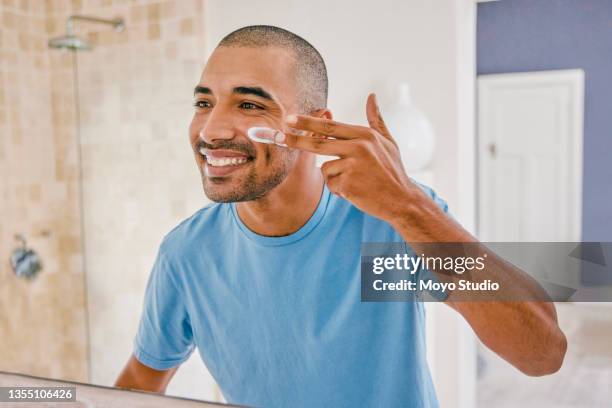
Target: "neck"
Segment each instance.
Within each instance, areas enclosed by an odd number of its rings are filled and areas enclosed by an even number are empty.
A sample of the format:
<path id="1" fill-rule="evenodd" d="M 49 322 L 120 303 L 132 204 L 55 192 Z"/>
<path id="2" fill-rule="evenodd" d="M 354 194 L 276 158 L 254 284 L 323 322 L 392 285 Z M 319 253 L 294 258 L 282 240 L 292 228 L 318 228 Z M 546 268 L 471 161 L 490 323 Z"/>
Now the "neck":
<path id="1" fill-rule="evenodd" d="M 315 156 L 309 154 L 308 157 L 300 157 L 296 166 L 282 183 L 261 198 L 256 200 L 238 203 L 236 207 L 239 217 L 248 228 L 259 235 L 268 236 L 284 236 L 294 233 L 306 224 L 315 211 L 321 198 L 324 182 L 320 171 L 315 165 Z"/>

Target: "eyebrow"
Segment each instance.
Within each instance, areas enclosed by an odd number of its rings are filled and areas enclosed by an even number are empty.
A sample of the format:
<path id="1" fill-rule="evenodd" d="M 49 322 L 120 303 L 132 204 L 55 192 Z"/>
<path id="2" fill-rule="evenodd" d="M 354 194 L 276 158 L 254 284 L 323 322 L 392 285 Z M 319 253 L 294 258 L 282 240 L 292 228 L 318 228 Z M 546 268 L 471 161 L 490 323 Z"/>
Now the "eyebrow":
<path id="1" fill-rule="evenodd" d="M 194 90 L 194 95 L 199 94 L 213 94 L 212 90 L 210 88 L 201 86 L 196 86 Z"/>
<path id="2" fill-rule="evenodd" d="M 250 94 L 272 101 L 274 100 L 271 95 L 262 88 L 260 87 L 251 87 L 241 86 L 233 89 L 233 92 L 236 93 L 245 95 Z"/>
<path id="3" fill-rule="evenodd" d="M 233 88 L 233 93 L 244 95 L 254 95 L 271 101 L 275 101 L 271 94 L 264 90 L 263 88 L 259 87 L 240 86 Z M 197 85 L 194 90 L 194 95 L 199 94 L 206 94 L 211 95 L 213 94 L 212 90 L 208 87 Z"/>

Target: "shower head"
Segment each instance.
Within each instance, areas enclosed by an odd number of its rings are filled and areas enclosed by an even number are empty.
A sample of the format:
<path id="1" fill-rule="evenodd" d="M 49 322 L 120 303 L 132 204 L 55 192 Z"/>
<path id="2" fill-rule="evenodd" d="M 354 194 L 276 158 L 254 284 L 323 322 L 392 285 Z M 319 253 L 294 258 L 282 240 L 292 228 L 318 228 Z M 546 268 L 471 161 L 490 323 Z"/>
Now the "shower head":
<path id="1" fill-rule="evenodd" d="M 116 32 L 123 32 L 125 29 L 125 24 L 123 19 L 119 17 L 112 19 L 107 19 L 89 16 L 77 15 L 72 15 L 68 17 L 66 24 L 66 35 L 49 40 L 48 45 L 50 48 L 70 50 L 74 51 L 89 50 L 93 48 L 92 45 L 85 40 L 74 35 L 74 25 L 75 21 L 83 21 L 92 23 L 112 25 Z"/>
<path id="2" fill-rule="evenodd" d="M 65 35 L 67 36 L 57 37 L 52 39 L 48 41 L 48 45 L 50 48 L 70 50 L 74 51 L 87 50 L 92 50 L 92 45 L 85 40 L 80 38 L 73 35 Z"/>

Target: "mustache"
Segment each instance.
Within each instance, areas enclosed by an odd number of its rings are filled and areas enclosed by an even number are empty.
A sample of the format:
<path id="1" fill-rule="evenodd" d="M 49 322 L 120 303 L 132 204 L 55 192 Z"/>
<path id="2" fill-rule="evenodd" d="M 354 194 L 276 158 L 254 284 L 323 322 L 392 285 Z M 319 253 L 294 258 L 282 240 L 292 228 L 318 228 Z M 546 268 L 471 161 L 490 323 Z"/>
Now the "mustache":
<path id="1" fill-rule="evenodd" d="M 252 145 L 243 143 L 239 143 L 229 140 L 223 140 L 213 145 L 201 140 L 197 145 L 198 151 L 203 148 L 210 150 L 220 150 L 222 149 L 231 150 L 243 153 L 251 157 L 256 157 L 256 153 L 255 149 Z"/>

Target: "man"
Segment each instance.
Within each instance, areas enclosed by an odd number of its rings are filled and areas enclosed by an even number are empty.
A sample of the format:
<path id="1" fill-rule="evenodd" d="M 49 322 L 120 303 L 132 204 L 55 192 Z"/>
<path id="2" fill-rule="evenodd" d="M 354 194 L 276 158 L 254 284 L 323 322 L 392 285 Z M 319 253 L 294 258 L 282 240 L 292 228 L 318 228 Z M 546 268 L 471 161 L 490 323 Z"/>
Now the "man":
<path id="1" fill-rule="evenodd" d="M 474 238 L 448 217 L 446 204 L 430 190 L 416 185 L 404 173 L 398 149 L 380 115 L 374 94 L 368 97 L 366 111 L 369 128 L 334 122 L 327 107 L 327 73 L 322 57 L 307 41 L 281 28 L 251 25 L 225 36 L 209 59 L 195 91 L 195 112 L 190 128 L 190 138 L 207 197 L 218 203 L 204 208 L 172 230 L 163 241 L 147 287 L 145 305 L 132 356 L 117 381 L 117 386 L 163 392 L 177 368 L 196 347 L 229 402 L 263 407 L 374 406 L 438 406 L 426 362 L 423 305 L 418 302 L 360 302 L 360 247 L 363 242 L 475 242 Z M 554 306 L 547 302 L 495 303 L 454 302 L 452 293 L 444 301 L 463 315 L 486 345 L 528 375 L 542 375 L 555 372 L 561 365 L 567 345 L 557 324 Z M 246 136 L 250 127 L 280 129 L 274 144 L 255 143 Z M 318 169 L 315 163 L 315 153 L 338 156 Z M 499 274 L 506 274 L 515 280 L 529 282 L 521 273 L 500 267 Z"/>

